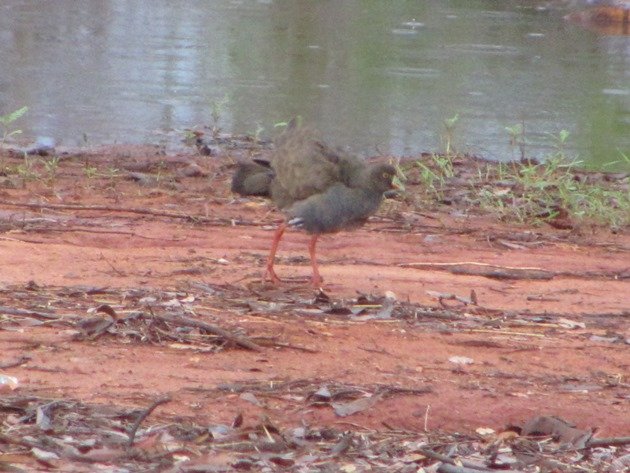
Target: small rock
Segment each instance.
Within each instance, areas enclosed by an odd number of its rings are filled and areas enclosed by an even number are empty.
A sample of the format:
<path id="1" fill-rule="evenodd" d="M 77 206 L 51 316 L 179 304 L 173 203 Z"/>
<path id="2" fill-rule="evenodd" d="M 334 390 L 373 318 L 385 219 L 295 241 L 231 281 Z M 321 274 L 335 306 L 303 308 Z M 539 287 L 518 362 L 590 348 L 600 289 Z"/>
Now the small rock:
<path id="1" fill-rule="evenodd" d="M 195 163 L 192 163 L 187 166 L 177 171 L 177 175 L 180 177 L 203 177 L 207 176 L 207 173 L 203 171 L 201 167 Z"/>
<path id="2" fill-rule="evenodd" d="M 466 365 L 473 364 L 474 360 L 468 357 L 460 356 L 453 356 L 449 358 L 449 362 L 456 364 L 462 365 Z"/>

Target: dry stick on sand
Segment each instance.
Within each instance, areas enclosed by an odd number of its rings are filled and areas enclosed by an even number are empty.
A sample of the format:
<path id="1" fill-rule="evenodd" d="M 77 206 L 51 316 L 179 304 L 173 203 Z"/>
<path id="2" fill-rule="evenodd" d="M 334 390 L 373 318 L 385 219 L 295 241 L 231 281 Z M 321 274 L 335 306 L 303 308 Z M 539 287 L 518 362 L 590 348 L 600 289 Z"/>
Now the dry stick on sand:
<path id="1" fill-rule="evenodd" d="M 587 442 L 586 448 L 598 447 L 613 446 L 617 446 L 630 445 L 630 437 L 613 437 L 611 438 L 593 438 Z"/>
<path id="2" fill-rule="evenodd" d="M 40 230 L 44 232 L 55 232 L 64 233 L 77 232 L 94 234 L 121 235 L 131 236 L 134 237 L 151 240 L 157 240 L 178 241 L 182 241 L 182 238 L 173 238 L 167 239 L 160 237 L 151 237 L 139 234 L 134 232 L 122 231 L 105 231 L 93 230 L 75 227 L 53 228 L 41 227 L 43 228 L 34 228 L 35 231 Z M 17 241 L 23 241 L 21 240 L 14 240 Z"/>
<path id="3" fill-rule="evenodd" d="M 105 261 L 116 274 L 121 277 L 125 277 L 127 275 L 126 274 L 120 271 L 104 256 L 102 252 L 100 254 L 101 259 Z"/>
<path id="4" fill-rule="evenodd" d="M 208 331 L 240 346 L 248 349 L 260 352 L 264 351 L 263 347 L 242 336 L 235 335 L 217 326 L 181 316 L 166 316 L 151 314 L 154 319 L 184 327 L 193 327 Z"/>
<path id="5" fill-rule="evenodd" d="M 193 216 L 185 213 L 171 212 L 150 209 L 97 205 L 52 204 L 30 203 L 14 202 L 0 200 L 0 205 L 4 205 L 16 207 L 21 207 L 39 209 L 64 210 L 99 211 L 108 211 L 148 215 L 186 219 L 197 221 L 227 223 L 232 224 L 229 219 L 210 218 L 202 216 Z"/>
<path id="6" fill-rule="evenodd" d="M 399 267 L 405 267 L 419 269 L 435 269 L 448 271 L 453 274 L 479 276 L 497 279 L 519 279 L 550 280 L 556 277 L 569 277 L 585 279 L 591 279 L 595 278 L 604 279 L 613 279 L 615 280 L 624 278 L 627 272 L 627 268 L 614 271 L 584 271 L 580 272 L 568 271 L 553 271 L 535 267 L 519 267 L 501 266 L 493 264 L 478 262 L 446 262 L 442 263 L 426 262 L 399 263 Z"/>
<path id="7" fill-rule="evenodd" d="M 167 395 L 158 399 L 148 408 L 141 413 L 131 428 L 129 434 L 128 447 L 132 447 L 135 437 L 136 433 L 142 421 L 148 417 L 154 409 L 158 407 L 159 405 L 167 403 L 171 401 L 171 397 Z"/>
<path id="8" fill-rule="evenodd" d="M 448 456 L 438 453 L 430 449 L 420 448 L 418 452 L 428 457 L 436 460 L 441 461 L 446 464 L 459 468 L 459 470 L 449 470 L 455 472 L 466 473 L 484 471 L 493 471 L 473 463 L 464 460 L 460 461 L 461 466 L 452 458 Z"/>
<path id="9" fill-rule="evenodd" d="M 5 369 L 9 368 L 16 367 L 29 362 L 32 358 L 24 355 L 17 358 L 15 358 L 11 360 L 0 362 L 0 369 Z"/>
<path id="10" fill-rule="evenodd" d="M 43 204 L 27 202 L 10 202 L 6 201 L 1 204 L 16 207 L 25 207 L 31 209 L 71 210 L 96 210 L 106 212 L 119 212 L 146 215 L 153 215 L 159 217 L 181 218 L 193 220 L 208 221 L 212 222 L 218 220 L 206 217 L 189 215 L 177 212 L 168 212 L 164 210 L 158 210 L 127 207 L 119 207 L 108 205 L 86 205 L 64 204 Z"/>
<path id="11" fill-rule="evenodd" d="M 70 320 L 75 320 L 81 317 L 70 315 L 60 315 L 29 310 L 16 308 L 5 306 L 0 306 L 0 314 L 27 317 L 46 320 L 59 320 L 63 319 Z"/>
<path id="12" fill-rule="evenodd" d="M 443 263 L 421 262 L 402 263 L 399 267 L 405 267 L 421 269 L 426 269 L 428 268 L 445 270 L 455 274 L 482 276 L 498 279 L 533 279 L 548 280 L 553 279 L 556 274 L 555 272 L 533 267 L 518 267 L 500 266 L 486 263 L 476 262 L 461 262 Z"/>
<path id="13" fill-rule="evenodd" d="M 127 213 L 182 219 L 198 222 L 229 226 L 240 225 L 246 225 L 259 226 L 267 224 L 263 221 L 254 221 L 236 220 L 227 218 L 211 217 L 200 215 L 192 215 L 184 213 L 172 212 L 151 209 L 96 205 L 57 204 L 27 203 L 0 200 L 0 205 L 38 209 L 63 210 L 92 211 L 103 211 Z"/>

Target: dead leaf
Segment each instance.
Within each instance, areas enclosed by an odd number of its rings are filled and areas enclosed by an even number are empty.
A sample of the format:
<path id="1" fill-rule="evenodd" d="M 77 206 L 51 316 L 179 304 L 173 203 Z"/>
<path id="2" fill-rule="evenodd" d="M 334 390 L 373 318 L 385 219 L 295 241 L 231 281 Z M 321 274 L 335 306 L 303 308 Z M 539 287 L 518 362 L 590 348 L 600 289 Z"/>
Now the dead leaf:
<path id="1" fill-rule="evenodd" d="M 246 393 L 242 393 L 239 397 L 241 399 L 257 406 L 261 406 L 260 402 L 254 394 L 250 392 L 244 392 Z"/>
<path id="2" fill-rule="evenodd" d="M 468 357 L 460 356 L 451 356 L 448 361 L 452 363 L 462 365 L 466 365 L 473 364 L 474 360 Z"/>
<path id="3" fill-rule="evenodd" d="M 49 463 L 56 460 L 59 460 L 60 458 L 56 453 L 43 450 L 36 447 L 32 447 L 31 451 L 37 460 L 45 463 Z"/>
<path id="4" fill-rule="evenodd" d="M 523 426 L 521 434 L 524 436 L 550 436 L 561 443 L 567 443 L 577 448 L 584 447 L 593 434 L 593 431 L 587 430 L 581 430 L 576 428 L 564 420 L 556 417 L 548 416 L 540 416 L 532 419 Z"/>
<path id="5" fill-rule="evenodd" d="M 365 398 L 358 399 L 347 403 L 332 403 L 332 406 L 336 415 L 340 417 L 344 417 L 352 415 L 370 408 L 380 399 L 381 395 L 372 395 L 372 396 Z"/>
<path id="6" fill-rule="evenodd" d="M 556 322 L 562 327 L 571 329 L 582 328 L 582 329 L 586 328 L 586 324 L 582 322 L 579 322 L 564 318 L 559 318 Z"/>

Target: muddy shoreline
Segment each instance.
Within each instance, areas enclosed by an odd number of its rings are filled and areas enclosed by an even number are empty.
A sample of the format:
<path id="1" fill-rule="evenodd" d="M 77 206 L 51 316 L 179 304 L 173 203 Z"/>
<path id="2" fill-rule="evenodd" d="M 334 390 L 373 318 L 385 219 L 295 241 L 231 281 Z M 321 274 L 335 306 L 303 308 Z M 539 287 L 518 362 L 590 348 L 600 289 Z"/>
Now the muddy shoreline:
<path id="1" fill-rule="evenodd" d="M 230 471 L 240 469 L 279 471 L 318 471 L 316 465 L 387 465 L 393 472 L 441 463 L 415 446 L 414 441 L 446 454 L 445 443 L 453 443 L 462 459 L 475 452 L 488 461 L 490 443 L 501 444 L 515 461 L 512 471 L 524 471 L 543 459 L 569 462 L 562 452 L 546 452 L 527 466 L 518 447 L 526 438 L 504 434 L 507 426 L 522 426 L 536 416 L 558 416 L 601 438 L 628 436 L 629 270 L 630 236 L 625 225 L 613 230 L 562 215 L 543 223 L 515 223 L 470 204 L 475 191 L 458 183 L 479 170 L 477 161 L 462 157 L 457 173 L 439 199 L 426 200 L 419 173 L 407 172 L 406 195 L 386 201 L 377 215 L 361 230 L 323 238 L 319 250 L 325 292 L 319 294 L 309 287 L 308 236 L 291 231 L 280 248 L 277 272 L 288 281 L 278 288 L 261 282 L 262 268 L 279 214 L 262 198 L 237 198 L 228 191 L 235 160 L 266 156 L 270 149 L 244 141 L 209 146 L 209 156 L 192 151 L 172 155 L 157 147 L 117 146 L 60 154 L 53 170 L 46 157 L 32 158 L 28 169 L 22 156 L 2 153 L 5 170 L 0 189 L 0 327 L 1 374 L 17 379 L 17 389 L 3 391 L 2 429 L 0 459 L 23 468 L 58 468 L 89 472 L 94 463 L 123 466 L 139 471 Z M 581 458 L 575 465 L 608 465 L 628 452 L 627 445 L 610 450 L 607 459 Z M 602 179 L 614 186 L 627 186 L 627 176 L 582 172 L 583 179 Z M 136 428 L 130 451 L 127 444 L 139 412 L 168 395 Z M 58 410 L 36 417 L 36 408 L 54 402 Z M 478 428 L 494 429 L 488 436 L 479 435 Z M 206 464 L 207 470 L 184 469 Z"/>

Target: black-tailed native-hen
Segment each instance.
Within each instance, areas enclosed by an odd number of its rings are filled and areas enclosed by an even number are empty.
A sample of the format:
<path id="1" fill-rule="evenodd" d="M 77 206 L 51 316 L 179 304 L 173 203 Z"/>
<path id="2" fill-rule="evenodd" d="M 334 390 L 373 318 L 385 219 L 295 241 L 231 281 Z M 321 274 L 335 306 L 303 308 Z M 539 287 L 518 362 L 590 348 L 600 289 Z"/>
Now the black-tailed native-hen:
<path id="1" fill-rule="evenodd" d="M 302 229 L 312 236 L 309 245 L 309 252 L 313 271 L 312 284 L 318 288 L 322 282 L 317 265 L 316 252 L 316 241 L 321 234 L 334 233 L 362 226 L 379 207 L 385 193 L 394 188 L 393 179 L 396 175 L 396 169 L 388 164 L 368 164 L 356 157 L 347 155 L 329 147 L 318 138 L 317 133 L 307 127 L 299 125 L 294 118 L 275 142 L 276 148 L 269 165 L 250 162 L 240 164 L 233 178 L 232 190 L 242 195 L 269 195 L 275 204 L 285 215 L 285 221 L 276 229 L 267 263 L 264 278 L 276 283 L 280 281 L 274 270 L 275 255 L 280 241 L 287 227 Z"/>

